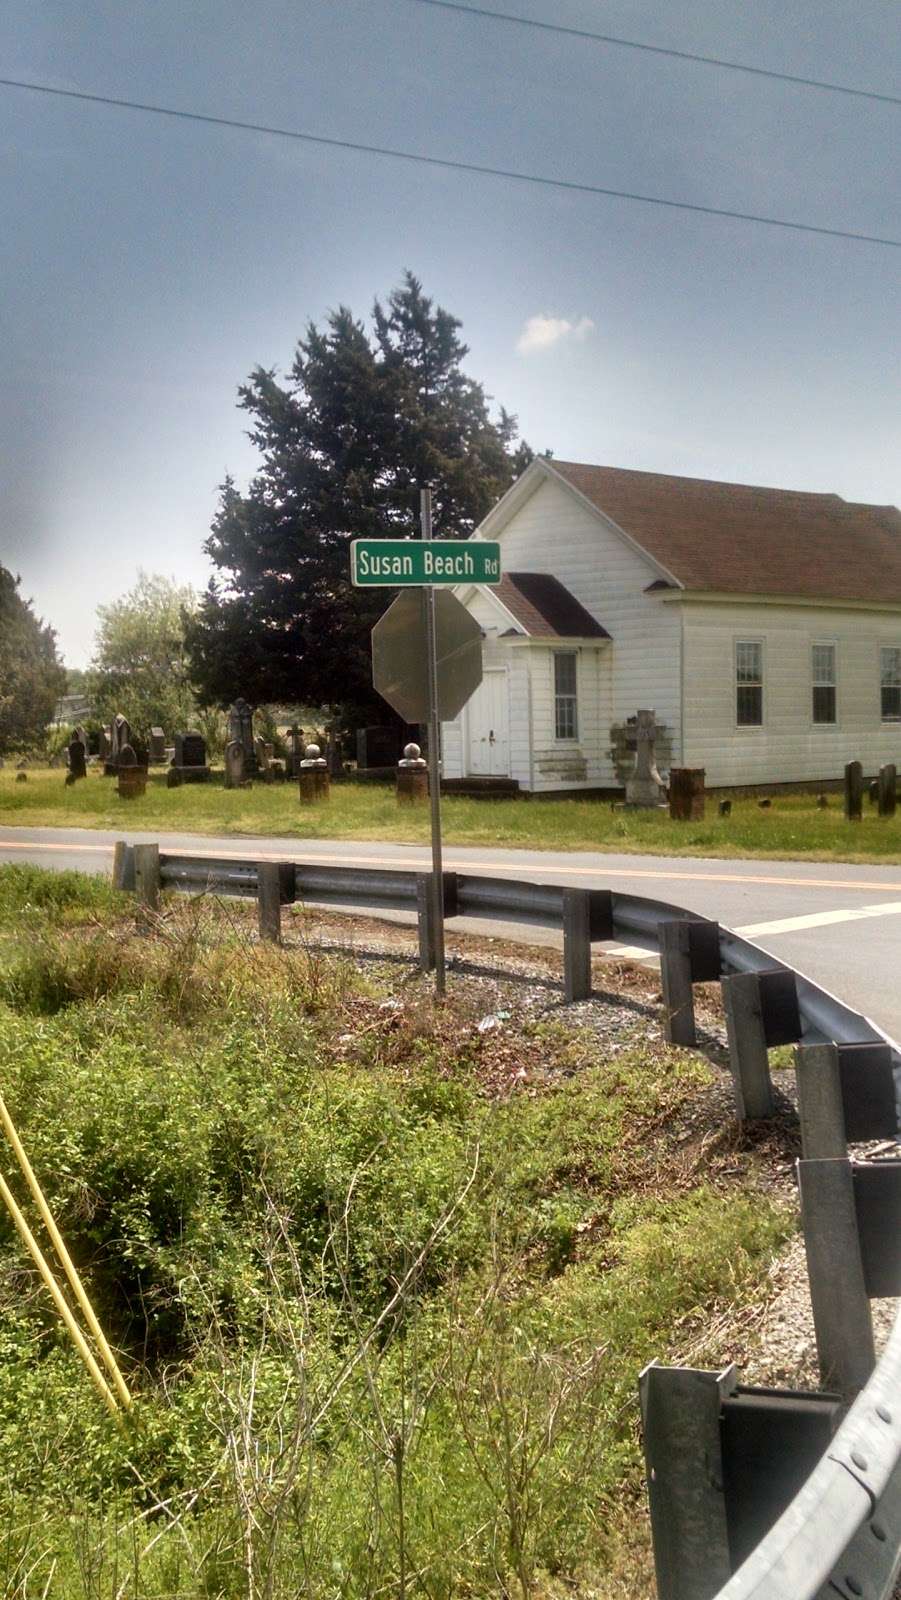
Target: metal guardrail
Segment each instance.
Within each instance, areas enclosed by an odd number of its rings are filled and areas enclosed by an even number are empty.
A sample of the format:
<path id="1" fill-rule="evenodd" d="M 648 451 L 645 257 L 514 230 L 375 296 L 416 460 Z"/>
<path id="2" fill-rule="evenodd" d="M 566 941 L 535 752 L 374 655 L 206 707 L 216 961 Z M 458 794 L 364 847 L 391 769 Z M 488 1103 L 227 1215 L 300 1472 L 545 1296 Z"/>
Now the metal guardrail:
<path id="1" fill-rule="evenodd" d="M 625 942 L 660 954 L 667 1036 L 676 1043 L 695 1043 L 692 984 L 719 976 L 722 981 L 738 1116 L 766 1115 L 772 1104 L 766 1051 L 775 1043 L 795 1042 L 804 1050 L 827 1042 L 835 1047 L 831 1143 L 847 1155 L 840 1103 L 839 1054 L 847 1047 L 876 1046 L 864 1053 L 872 1066 L 894 1074 L 895 1098 L 892 1138 L 898 1139 L 901 1051 L 873 1022 L 806 977 L 731 931 L 670 903 L 622 893 L 456 872 L 444 874 L 444 913 L 560 929 L 564 938 L 564 987 L 568 999 L 588 998 L 592 942 Z M 813 1470 L 789 1504 L 732 1575 L 710 1587 L 718 1537 L 721 1569 L 729 1554 L 720 1509 L 722 1488 L 705 1457 L 708 1480 L 675 1487 L 685 1526 L 662 1530 L 675 1569 L 662 1571 L 658 1548 L 658 1582 L 663 1600 L 881 1600 L 888 1600 L 901 1567 L 901 1312 L 880 1359 Z M 281 905 L 294 900 L 366 910 L 416 910 L 422 965 L 432 961 L 430 877 L 414 871 L 189 856 L 148 846 L 116 846 L 113 882 L 155 907 L 160 889 L 257 898 L 262 937 L 279 938 Z M 812 1195 L 815 1177 L 827 1179 L 845 1207 L 817 1215 L 808 1248 L 814 1309 L 825 1306 L 825 1332 L 817 1327 L 818 1343 L 847 1340 L 869 1311 L 859 1240 L 860 1218 L 853 1213 L 854 1163 L 813 1159 L 798 1164 Z M 851 1321 L 830 1309 L 844 1283 L 846 1265 L 849 1282 L 856 1276 Z M 675 1378 L 713 1380 L 722 1387 L 724 1376 L 672 1368 Z M 748 1390 L 768 1396 L 774 1415 L 780 1401 L 802 1403 L 806 1397 Z M 843 1281 L 813 1283 L 824 1262 Z M 691 1438 L 699 1437 L 695 1417 L 686 1412 L 680 1420 Z M 810 1126 L 820 1138 L 826 1114 L 818 1104 Z M 897 1292 L 901 1292 L 901 1233 L 899 1237 Z M 853 1261 L 839 1256 L 851 1238 Z M 654 1468 L 649 1473 L 654 1520 Z"/>

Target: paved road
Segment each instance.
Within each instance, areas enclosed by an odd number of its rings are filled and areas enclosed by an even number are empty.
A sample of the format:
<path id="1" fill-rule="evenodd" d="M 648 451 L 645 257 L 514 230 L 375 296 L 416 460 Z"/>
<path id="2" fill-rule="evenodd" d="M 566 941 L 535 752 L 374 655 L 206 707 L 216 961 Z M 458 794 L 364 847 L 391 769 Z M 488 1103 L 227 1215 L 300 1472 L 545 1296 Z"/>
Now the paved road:
<path id="1" fill-rule="evenodd" d="M 901 1040 L 901 867 L 765 861 L 739 861 L 486 848 L 447 847 L 447 867 L 590 887 L 610 887 L 672 901 L 738 930 L 865 1013 L 894 1038 Z M 46 866 L 100 872 L 109 870 L 114 841 L 124 837 L 130 842 L 159 842 L 165 848 L 198 854 L 301 859 L 378 866 L 431 866 L 427 847 L 374 842 L 306 840 L 295 838 L 219 838 L 201 835 L 1 827 L 0 861 L 29 861 Z M 543 930 L 458 919 L 459 927 L 539 940 Z"/>

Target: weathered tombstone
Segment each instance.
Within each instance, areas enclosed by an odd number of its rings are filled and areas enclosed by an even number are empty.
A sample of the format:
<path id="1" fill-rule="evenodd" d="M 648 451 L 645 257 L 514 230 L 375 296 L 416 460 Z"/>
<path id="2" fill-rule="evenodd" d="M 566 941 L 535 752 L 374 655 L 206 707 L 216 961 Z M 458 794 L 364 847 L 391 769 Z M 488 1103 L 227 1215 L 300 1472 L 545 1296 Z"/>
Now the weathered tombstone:
<path id="1" fill-rule="evenodd" d="M 79 779 L 86 777 L 86 745 L 81 739 L 73 737 L 68 746 L 68 771 L 66 783 L 70 785 L 75 783 Z"/>
<path id="2" fill-rule="evenodd" d="M 239 697 L 229 709 L 229 740 L 237 740 L 242 744 L 245 752 L 245 775 L 249 778 L 255 776 L 256 768 L 253 728 L 253 710 L 245 699 Z"/>
<path id="3" fill-rule="evenodd" d="M 166 760 L 166 746 L 164 730 L 160 727 L 155 726 L 150 728 L 149 745 L 149 762 L 156 764 L 163 764 Z"/>
<path id="4" fill-rule="evenodd" d="M 174 753 L 169 772 L 177 774 L 178 780 L 182 782 L 201 782 L 209 780 L 210 772 L 206 757 L 206 745 L 203 736 L 197 732 L 176 733 L 174 743 Z"/>
<path id="5" fill-rule="evenodd" d="M 228 789 L 243 787 L 247 781 L 245 777 L 245 753 L 243 744 L 238 740 L 230 739 L 225 748 L 225 775 L 224 786 Z"/>
<path id="6" fill-rule="evenodd" d="M 656 767 L 655 758 L 655 743 L 657 731 L 654 710 L 639 710 L 637 714 L 635 767 L 632 776 L 626 781 L 626 805 L 645 809 L 658 808 L 663 804 L 665 786 Z"/>
<path id="7" fill-rule="evenodd" d="M 852 761 L 846 764 L 844 772 L 844 807 L 846 820 L 862 820 L 863 779 L 861 762 L 857 761 Z"/>
<path id="8" fill-rule="evenodd" d="M 311 744 L 307 748 L 301 763 L 299 782 L 299 796 L 301 803 L 309 804 L 328 801 L 330 792 L 330 779 L 326 761 L 321 755 L 319 746 Z"/>
<path id="9" fill-rule="evenodd" d="M 328 725 L 327 736 L 327 766 L 331 777 L 340 778 L 344 775 L 344 767 L 341 749 L 340 726 L 337 722 L 333 722 Z"/>
<path id="10" fill-rule="evenodd" d="M 415 804 L 429 801 L 428 764 L 421 754 L 420 746 L 413 742 L 404 747 L 403 757 L 398 763 L 396 785 L 396 792 L 398 803 L 405 804 Z"/>
<path id="11" fill-rule="evenodd" d="M 400 729 L 396 726 L 377 725 L 358 729 L 356 736 L 357 771 L 382 770 L 393 768 L 398 760 L 399 736 Z"/>
<path id="12" fill-rule="evenodd" d="M 288 730 L 289 744 L 288 773 L 293 778 L 299 778 L 300 766 L 304 751 L 304 740 L 303 731 L 299 726 L 295 725 Z"/>
<path id="13" fill-rule="evenodd" d="M 872 806 L 877 806 L 879 795 L 879 783 L 878 778 L 874 778 L 866 785 L 868 800 Z"/>
<path id="14" fill-rule="evenodd" d="M 896 809 L 896 785 L 897 779 L 896 768 L 894 764 L 886 764 L 880 768 L 877 783 L 877 789 L 878 815 L 883 816 L 894 816 Z"/>
<path id="15" fill-rule="evenodd" d="M 108 763 L 112 752 L 111 727 L 107 725 L 100 728 L 98 740 L 98 756 L 104 766 L 104 774 L 109 776 Z"/>
<path id="16" fill-rule="evenodd" d="M 272 782 L 271 769 L 271 753 L 272 747 L 259 735 L 254 741 L 254 752 L 257 774 L 265 782 Z"/>
<path id="17" fill-rule="evenodd" d="M 669 790 L 669 809 L 670 817 L 675 820 L 703 820 L 705 812 L 705 769 L 673 768 L 670 773 Z"/>
<path id="18" fill-rule="evenodd" d="M 718 812 L 720 817 L 726 818 L 731 816 L 732 802 L 730 799 L 720 799 L 718 806 Z"/>
<path id="19" fill-rule="evenodd" d="M 117 771 L 119 797 L 127 799 L 143 796 L 146 788 L 146 769 L 138 765 L 135 750 L 128 742 L 119 747 Z"/>

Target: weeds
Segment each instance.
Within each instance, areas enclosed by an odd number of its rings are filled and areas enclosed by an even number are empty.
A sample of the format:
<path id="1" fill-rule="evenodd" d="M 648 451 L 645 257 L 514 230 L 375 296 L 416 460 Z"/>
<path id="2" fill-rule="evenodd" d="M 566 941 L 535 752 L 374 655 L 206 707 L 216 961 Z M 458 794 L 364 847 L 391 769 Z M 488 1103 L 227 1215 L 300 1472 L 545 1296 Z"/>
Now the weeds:
<path id="1" fill-rule="evenodd" d="M 295 1600 L 447 1600 L 460 1594 L 543 1600 L 576 1577 L 601 1594 L 626 1497 L 640 1478 L 633 1403 L 637 1370 L 676 1333 L 696 1345 L 711 1308 L 722 1312 L 751 1295 L 789 1224 L 755 1183 L 753 1152 L 729 1154 L 740 1176 L 721 1188 L 705 1141 L 696 1160 L 674 1141 L 704 1095 L 709 1070 L 692 1057 L 640 1043 L 598 1062 L 591 1040 L 543 1021 L 510 1022 L 504 1049 L 535 1068 L 499 1080 L 465 988 L 441 1011 L 415 985 L 399 994 L 307 941 L 298 949 L 260 948 L 233 909 L 182 901 L 140 928 L 101 901 L 0 872 L 0 1083 L 68 1243 L 126 1368 L 137 1404 L 121 1430 L 98 1407 L 4 1221 L 0 1222 L 0 1589 L 13 1596 L 90 1600 Z"/>

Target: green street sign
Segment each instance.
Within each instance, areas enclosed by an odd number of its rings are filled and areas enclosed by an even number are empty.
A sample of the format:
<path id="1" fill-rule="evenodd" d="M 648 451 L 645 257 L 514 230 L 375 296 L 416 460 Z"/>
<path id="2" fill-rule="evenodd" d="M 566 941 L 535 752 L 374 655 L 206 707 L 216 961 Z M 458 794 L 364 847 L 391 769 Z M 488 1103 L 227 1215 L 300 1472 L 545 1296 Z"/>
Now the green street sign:
<path id="1" fill-rule="evenodd" d="M 497 585 L 502 580 L 499 543 L 476 540 L 412 540 L 360 539 L 351 543 L 351 575 L 354 586 L 378 586 L 395 587 L 472 584 Z"/>

